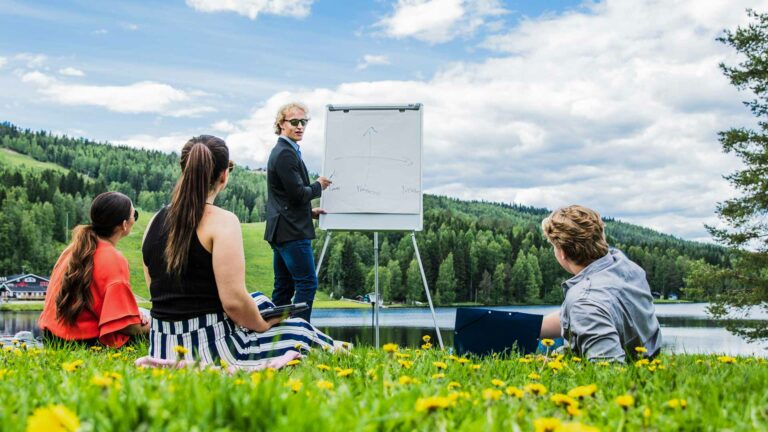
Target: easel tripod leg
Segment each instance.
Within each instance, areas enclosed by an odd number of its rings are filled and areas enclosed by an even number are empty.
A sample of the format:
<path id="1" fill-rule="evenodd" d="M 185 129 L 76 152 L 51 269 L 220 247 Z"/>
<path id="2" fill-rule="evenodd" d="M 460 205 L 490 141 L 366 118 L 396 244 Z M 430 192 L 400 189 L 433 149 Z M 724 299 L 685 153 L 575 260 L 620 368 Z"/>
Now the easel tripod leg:
<path id="1" fill-rule="evenodd" d="M 421 273 L 423 283 L 426 295 L 433 319 L 438 340 L 441 351 L 444 349 L 443 343 L 440 330 L 438 325 L 434 308 L 423 267 L 422 261 L 420 257 L 415 235 L 415 232 L 411 232 L 412 240 L 415 252 Z"/>

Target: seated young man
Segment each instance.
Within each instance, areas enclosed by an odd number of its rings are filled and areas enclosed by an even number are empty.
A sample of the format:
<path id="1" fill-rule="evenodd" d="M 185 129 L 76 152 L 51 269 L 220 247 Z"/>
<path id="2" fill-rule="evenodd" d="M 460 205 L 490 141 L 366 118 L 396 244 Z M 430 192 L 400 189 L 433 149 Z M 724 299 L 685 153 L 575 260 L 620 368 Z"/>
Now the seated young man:
<path id="1" fill-rule="evenodd" d="M 652 295 L 643 269 L 629 259 L 620 250 L 608 247 L 604 232 L 604 224 L 596 211 L 577 205 L 554 210 L 542 223 L 543 232 L 549 243 L 553 246 L 556 259 L 563 268 L 574 276 L 563 283 L 565 298 L 559 312 L 546 315 L 542 324 L 541 338 L 552 338 L 562 336 L 576 353 L 590 360 L 625 361 L 625 353 L 636 354 L 635 348 L 644 348 L 647 356 L 656 355 L 661 346 L 661 334 L 653 303 Z"/>

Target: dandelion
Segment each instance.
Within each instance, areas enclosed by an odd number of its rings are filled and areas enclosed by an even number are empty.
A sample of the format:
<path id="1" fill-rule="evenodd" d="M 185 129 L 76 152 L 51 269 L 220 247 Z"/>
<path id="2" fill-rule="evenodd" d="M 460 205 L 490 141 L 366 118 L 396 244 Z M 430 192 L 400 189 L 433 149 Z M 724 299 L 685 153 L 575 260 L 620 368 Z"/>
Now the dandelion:
<path id="1" fill-rule="evenodd" d="M 327 371 L 331 370 L 330 366 L 324 364 L 321 364 L 317 365 L 317 368 L 322 371 Z"/>
<path id="2" fill-rule="evenodd" d="M 136 348 L 128 346 L 123 348 L 125 352 L 134 352 Z"/>
<path id="3" fill-rule="evenodd" d="M 673 409 L 686 409 L 687 407 L 687 401 L 684 399 L 672 399 L 666 402 L 667 406 Z"/>
<path id="4" fill-rule="evenodd" d="M 5 346 L 4 345 L 3 350 L 6 352 L 10 352 L 14 350 L 15 348 L 13 346 L 9 345 Z"/>
<path id="5" fill-rule="evenodd" d="M 510 386 L 505 389 L 506 394 L 509 396 L 514 397 L 519 399 L 523 397 L 524 396 L 524 392 L 518 388 L 513 386 Z"/>
<path id="6" fill-rule="evenodd" d="M 417 381 L 415 379 L 409 376 L 405 375 L 398 377 L 398 381 L 400 385 L 406 385 L 413 384 Z"/>
<path id="7" fill-rule="evenodd" d="M 576 387 L 568 392 L 568 396 L 579 399 L 583 399 L 584 397 L 593 396 L 597 392 L 598 388 L 596 384 L 591 384 L 589 385 Z"/>
<path id="8" fill-rule="evenodd" d="M 433 397 L 420 398 L 416 400 L 415 408 L 417 412 L 430 412 L 435 411 L 439 409 L 445 409 L 450 407 L 454 405 L 455 401 L 449 398 L 440 396 L 431 396 Z"/>
<path id="9" fill-rule="evenodd" d="M 366 372 L 366 376 L 373 378 L 374 380 L 377 379 L 376 370 L 375 368 L 371 368 Z"/>
<path id="10" fill-rule="evenodd" d="M 302 362 L 298 359 L 293 359 L 295 360 L 291 360 L 286 363 L 287 366 L 294 366 L 299 364 Z"/>
<path id="11" fill-rule="evenodd" d="M 541 378 L 541 376 L 537 373 L 535 372 L 531 372 L 528 376 L 529 379 L 533 380 L 537 380 Z"/>
<path id="12" fill-rule="evenodd" d="M 591 426 L 584 425 L 580 423 L 576 422 L 566 422 L 568 423 L 563 423 L 560 427 L 556 429 L 559 432 L 599 432 L 598 428 Z"/>
<path id="13" fill-rule="evenodd" d="M 449 390 L 456 388 L 460 388 L 461 386 L 461 384 L 455 381 L 450 381 L 447 386 Z"/>
<path id="14" fill-rule="evenodd" d="M 286 382 L 285 386 L 290 388 L 294 393 L 298 393 L 301 389 L 303 387 L 303 383 L 299 380 L 295 379 L 290 379 Z"/>
<path id="15" fill-rule="evenodd" d="M 424 343 L 426 344 L 422 344 L 421 347 L 422 349 L 427 350 L 431 349 L 432 345 L 431 343 Z"/>
<path id="16" fill-rule="evenodd" d="M 496 389 L 492 388 L 488 388 L 483 390 L 482 395 L 485 400 L 492 401 L 496 401 L 500 399 L 503 394 L 501 390 Z"/>
<path id="17" fill-rule="evenodd" d="M 606 367 L 610 366 L 610 362 L 606 361 L 601 361 L 597 363 L 597 365 L 602 367 Z"/>
<path id="18" fill-rule="evenodd" d="M 634 348 L 635 352 L 639 354 L 643 354 L 647 353 L 647 349 L 645 347 L 639 346 Z"/>
<path id="19" fill-rule="evenodd" d="M 100 346 L 93 346 L 89 348 L 91 351 L 96 352 L 100 351 L 104 348 Z"/>
<path id="20" fill-rule="evenodd" d="M 643 359 L 641 359 L 635 362 L 635 366 L 639 368 L 649 365 L 650 361 L 646 358 Z"/>
<path id="21" fill-rule="evenodd" d="M 528 384 L 524 386 L 524 391 L 528 393 L 531 393 L 535 395 L 543 395 L 547 393 L 547 390 L 545 386 L 539 383 L 531 383 L 533 384 Z"/>
<path id="22" fill-rule="evenodd" d="M 4 369 L 0 369 L 0 379 L 2 379 L 6 376 L 11 375 L 12 371 L 7 370 L 9 369 L 2 368 Z"/>
<path id="23" fill-rule="evenodd" d="M 79 359 L 71 362 L 65 362 L 61 364 L 63 370 L 67 372 L 72 372 L 84 364 L 83 360 Z"/>
<path id="24" fill-rule="evenodd" d="M 540 418 L 535 420 L 534 421 L 534 430 L 537 432 L 554 432 L 558 430 L 561 425 L 561 421 L 556 418 Z"/>
<path id="25" fill-rule="evenodd" d="M 583 360 L 579 357 L 573 357 L 572 356 L 571 361 L 577 363 L 579 363 Z"/>
<path id="26" fill-rule="evenodd" d="M 524 364 L 528 364 L 532 362 L 533 360 L 530 358 L 524 358 L 526 357 L 518 359 L 518 362 Z"/>
<path id="27" fill-rule="evenodd" d="M 411 357 L 411 355 L 406 353 L 395 353 L 395 356 L 400 359 L 406 359 Z"/>
<path id="28" fill-rule="evenodd" d="M 555 403 L 556 406 L 574 406 L 578 408 L 579 402 L 567 395 L 559 393 L 556 393 L 550 397 L 550 400 Z"/>
<path id="29" fill-rule="evenodd" d="M 27 419 L 27 432 L 74 432 L 80 428 L 80 421 L 76 414 L 64 405 L 48 405 L 50 406 L 35 409 L 31 416 Z"/>
<path id="30" fill-rule="evenodd" d="M 480 369 L 481 367 L 481 365 L 479 364 L 472 364 L 471 366 L 472 370 L 476 370 L 475 371 Z"/>
<path id="31" fill-rule="evenodd" d="M 443 373 L 436 373 L 431 376 L 433 380 L 434 379 L 441 379 L 445 378 L 445 374 Z"/>
<path id="32" fill-rule="evenodd" d="M 261 373 L 257 371 L 255 372 L 254 372 L 250 375 L 251 381 L 252 384 L 258 386 L 260 383 L 262 379 Z"/>
<path id="33" fill-rule="evenodd" d="M 631 407 L 634 406 L 635 400 L 633 396 L 629 395 L 621 395 L 623 396 L 618 396 L 615 400 L 616 403 L 625 410 L 626 410 Z"/>
<path id="34" fill-rule="evenodd" d="M 553 346 L 555 342 L 551 339 L 545 338 L 541 340 L 542 345 L 546 346 L 544 347 L 549 347 Z"/>
<path id="35" fill-rule="evenodd" d="M 470 362 L 470 360 L 466 358 L 462 357 L 463 358 L 458 358 L 456 361 L 460 364 L 465 364 Z"/>
<path id="36" fill-rule="evenodd" d="M 406 369 L 410 369 L 412 367 L 413 363 L 412 361 L 404 360 L 398 360 L 398 362 L 402 367 Z"/>
<path id="37" fill-rule="evenodd" d="M 427 335 L 423 335 L 422 338 L 423 342 L 428 343 L 431 341 L 431 336 Z"/>
<path id="38" fill-rule="evenodd" d="M 182 356 L 186 356 L 184 355 L 188 354 L 189 350 L 183 346 L 179 345 L 176 345 L 173 349 L 174 352 L 181 355 Z"/>
<path id="39" fill-rule="evenodd" d="M 110 376 L 106 375 L 95 375 L 91 380 L 92 384 L 99 387 L 106 388 L 111 387 L 114 383 L 115 379 Z"/>
<path id="40" fill-rule="evenodd" d="M 497 379 L 492 379 L 491 382 L 494 386 L 499 387 L 503 387 L 505 384 L 505 382 L 501 380 Z"/>
<path id="41" fill-rule="evenodd" d="M 550 362 L 548 362 L 547 365 L 548 368 L 553 371 L 556 372 L 563 369 L 564 365 L 560 361 L 556 360 Z"/>
<path id="42" fill-rule="evenodd" d="M 319 380 L 316 384 L 316 385 L 319 389 L 328 391 L 333 390 L 334 386 L 332 382 L 324 380 Z"/>
<path id="43" fill-rule="evenodd" d="M 340 377 L 346 377 L 350 375 L 354 372 L 354 370 L 350 368 L 346 369 L 342 369 L 338 371 L 337 372 L 337 376 Z"/>
<path id="44" fill-rule="evenodd" d="M 436 368 L 445 370 L 446 368 L 447 370 L 447 364 L 443 362 L 439 361 L 436 361 L 432 363 Z"/>
<path id="45" fill-rule="evenodd" d="M 566 411 L 570 416 L 574 417 L 581 416 L 582 412 L 577 406 L 573 405 L 569 405 L 566 407 Z"/>
<path id="46" fill-rule="evenodd" d="M 720 356 L 716 359 L 720 362 L 726 364 L 732 364 L 736 363 L 736 358 L 728 356 Z"/>
<path id="47" fill-rule="evenodd" d="M 390 353 L 394 353 L 398 351 L 398 345 L 394 343 L 389 343 L 384 345 L 383 346 L 382 348 L 385 352 Z"/>
<path id="48" fill-rule="evenodd" d="M 650 418 L 651 414 L 652 413 L 650 408 L 646 407 L 643 411 L 643 417 L 646 419 Z"/>

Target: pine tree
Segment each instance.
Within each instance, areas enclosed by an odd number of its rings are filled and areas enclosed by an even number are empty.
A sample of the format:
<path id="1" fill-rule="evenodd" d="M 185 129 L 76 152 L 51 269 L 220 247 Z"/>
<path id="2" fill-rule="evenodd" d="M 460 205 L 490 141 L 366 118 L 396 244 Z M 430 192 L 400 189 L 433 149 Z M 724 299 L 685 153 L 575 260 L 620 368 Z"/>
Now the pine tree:
<path id="1" fill-rule="evenodd" d="M 454 269 L 454 263 L 453 254 L 450 252 L 440 265 L 438 277 L 436 284 L 435 295 L 435 303 L 440 304 L 449 304 L 455 302 L 456 286 L 456 281 Z"/>
<path id="2" fill-rule="evenodd" d="M 421 301 L 423 297 L 423 284 L 420 270 L 416 259 L 412 259 L 409 265 L 406 276 L 406 303 L 413 304 L 418 301 Z"/>

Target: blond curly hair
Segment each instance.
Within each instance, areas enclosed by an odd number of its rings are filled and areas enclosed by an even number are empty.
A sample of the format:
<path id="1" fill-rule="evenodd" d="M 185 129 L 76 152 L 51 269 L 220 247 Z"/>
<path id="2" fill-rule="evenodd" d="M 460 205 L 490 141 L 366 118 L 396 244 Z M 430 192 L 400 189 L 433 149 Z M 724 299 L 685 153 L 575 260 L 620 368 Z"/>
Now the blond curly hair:
<path id="1" fill-rule="evenodd" d="M 550 244 L 562 250 L 568 258 L 576 264 L 585 266 L 607 254 L 608 248 L 604 230 L 605 225 L 598 212 L 580 205 L 571 205 L 553 211 L 548 217 L 543 220 L 541 225 L 544 235 Z"/>

